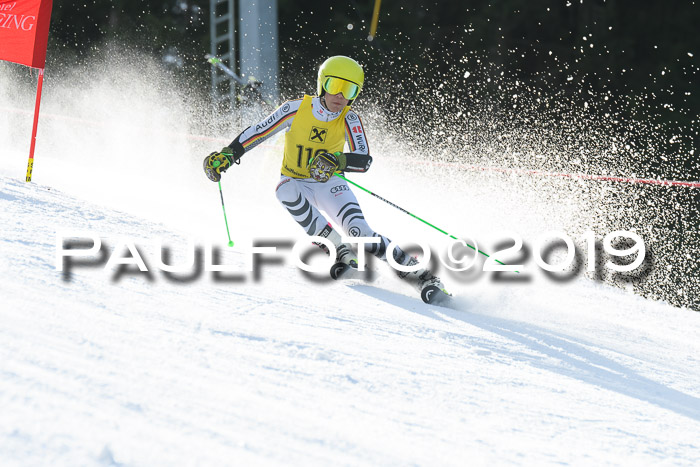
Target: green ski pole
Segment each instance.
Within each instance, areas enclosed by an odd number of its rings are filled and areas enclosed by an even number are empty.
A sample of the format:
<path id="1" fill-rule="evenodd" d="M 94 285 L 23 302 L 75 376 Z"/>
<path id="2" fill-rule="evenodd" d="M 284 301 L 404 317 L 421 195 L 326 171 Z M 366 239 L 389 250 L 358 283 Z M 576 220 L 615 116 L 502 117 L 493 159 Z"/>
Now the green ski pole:
<path id="1" fill-rule="evenodd" d="M 224 200 L 221 184 L 220 180 L 219 179 L 218 184 L 220 193 L 221 201 L 224 217 L 227 233 L 229 242 L 228 245 L 229 247 L 233 247 L 234 243 L 231 239 L 228 223 L 225 209 Z M 219 161 L 214 161 L 212 164 L 213 167 L 217 167 L 221 164 L 220 163 Z"/>
<path id="2" fill-rule="evenodd" d="M 224 199 L 221 186 L 221 182 L 220 181 L 218 182 L 220 194 L 222 207 L 223 211 L 226 228 L 229 242 L 228 245 L 229 247 L 233 247 L 234 243 L 231 239 L 225 208 L 224 201 Z"/>
<path id="3" fill-rule="evenodd" d="M 404 213 L 418 220 L 451 238 L 457 240 L 461 240 L 456 237 L 430 223 L 401 207 L 367 189 L 352 181 L 337 173 L 335 175 L 360 189 L 381 200 Z M 488 258 L 490 255 L 482 251 L 467 243 L 467 246 Z M 493 259 L 498 263 L 502 265 L 506 264 L 497 259 Z"/>

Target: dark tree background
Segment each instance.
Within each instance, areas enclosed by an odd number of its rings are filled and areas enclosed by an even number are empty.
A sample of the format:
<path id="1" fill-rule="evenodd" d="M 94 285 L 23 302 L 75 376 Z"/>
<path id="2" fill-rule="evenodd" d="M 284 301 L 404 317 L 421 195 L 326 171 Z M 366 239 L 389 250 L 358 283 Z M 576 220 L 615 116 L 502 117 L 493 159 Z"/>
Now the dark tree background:
<path id="1" fill-rule="evenodd" d="M 278 0 L 282 97 L 314 91 L 316 67 L 330 54 L 352 55 L 366 66 L 367 80 L 377 101 L 411 106 L 420 94 L 441 84 L 453 87 L 454 105 L 470 105 L 461 100 L 459 80 L 468 69 L 476 78 L 471 86 L 492 87 L 492 95 L 498 94 L 497 83 L 482 78 L 495 70 L 545 89 L 562 89 L 573 94 L 583 89 L 631 99 L 641 95 L 646 109 L 642 112 L 634 105 L 625 107 L 626 117 L 658 121 L 675 133 L 683 132 L 682 151 L 688 153 L 698 146 L 698 117 L 700 106 L 698 75 L 700 9 L 695 1 L 553 0 L 383 1 L 376 39 L 367 41 L 374 4 L 374 0 L 351 0 L 344 2 Z M 119 41 L 159 57 L 170 70 L 206 93 L 210 71 L 203 55 L 209 51 L 209 0 L 125 0 L 74 2 L 54 0 L 48 59 L 79 59 L 109 41 Z M 700 178 L 700 170 L 693 161 L 687 161 L 687 177 Z M 475 68 L 474 63 L 490 65 Z"/>
<path id="2" fill-rule="evenodd" d="M 356 105 L 363 111 L 390 112 L 395 129 L 414 128 L 431 143 L 431 157 L 471 157 L 485 147 L 496 146 L 492 154 L 508 154 L 504 149 L 528 147 L 528 134 L 551 143 L 552 151 L 540 159 L 505 159 L 483 162 L 523 168 L 683 180 L 700 180 L 699 146 L 700 90 L 698 83 L 700 48 L 700 9 L 694 0 L 659 1 L 655 0 L 466 0 L 382 1 L 376 39 L 367 40 L 375 0 L 320 1 L 277 0 L 279 20 L 280 86 L 283 99 L 315 92 L 317 67 L 328 56 L 338 54 L 353 56 L 365 66 L 366 86 Z M 90 70 L 93 56 L 105 57 L 115 46 L 148 54 L 163 63 L 163 71 L 185 84 L 189 94 L 209 99 L 209 66 L 204 57 L 209 50 L 209 0 L 85 0 L 81 2 L 54 0 L 47 73 L 78 63 Z M 700 189 L 625 187 L 610 185 L 608 220 L 614 228 L 618 220 L 647 232 L 656 263 L 653 272 L 659 276 L 641 285 L 642 293 L 700 309 L 697 280 L 700 269 L 697 259 L 697 224 Z M 607 151 L 616 143 L 623 151 Z M 537 141 L 531 147 L 548 149 Z M 679 291 L 694 297 L 684 299 Z"/>

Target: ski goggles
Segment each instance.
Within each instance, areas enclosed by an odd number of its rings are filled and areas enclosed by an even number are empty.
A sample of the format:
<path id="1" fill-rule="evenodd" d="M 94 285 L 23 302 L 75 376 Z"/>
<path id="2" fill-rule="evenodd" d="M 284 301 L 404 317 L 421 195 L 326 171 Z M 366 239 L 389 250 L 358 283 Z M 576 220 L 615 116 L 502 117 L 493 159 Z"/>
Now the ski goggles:
<path id="1" fill-rule="evenodd" d="M 323 84 L 323 89 L 330 94 L 334 95 L 341 92 L 346 99 L 351 100 L 356 98 L 361 88 L 356 84 L 341 78 L 331 76 L 326 78 Z"/>

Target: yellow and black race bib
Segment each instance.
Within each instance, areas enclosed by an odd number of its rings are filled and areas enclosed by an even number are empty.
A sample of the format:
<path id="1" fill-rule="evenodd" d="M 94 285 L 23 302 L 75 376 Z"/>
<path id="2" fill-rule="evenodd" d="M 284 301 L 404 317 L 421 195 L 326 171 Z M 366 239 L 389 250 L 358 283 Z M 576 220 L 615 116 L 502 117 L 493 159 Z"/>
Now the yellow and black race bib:
<path id="1" fill-rule="evenodd" d="M 282 174 L 295 178 L 309 178 L 310 174 L 307 166 L 310 158 L 318 154 L 325 152 L 333 153 L 339 151 L 343 151 L 345 140 L 345 127 L 344 123 L 345 117 L 350 107 L 345 107 L 339 117 L 330 122 L 323 122 L 315 118 L 312 111 L 312 96 L 305 95 L 303 100 L 285 137 L 284 157 L 281 170 Z"/>

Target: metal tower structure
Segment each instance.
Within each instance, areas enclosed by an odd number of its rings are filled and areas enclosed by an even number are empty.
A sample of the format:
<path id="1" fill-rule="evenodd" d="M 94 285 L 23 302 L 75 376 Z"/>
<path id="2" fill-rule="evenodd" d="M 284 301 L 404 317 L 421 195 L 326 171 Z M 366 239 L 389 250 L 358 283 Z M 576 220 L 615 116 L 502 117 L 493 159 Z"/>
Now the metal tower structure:
<path id="1" fill-rule="evenodd" d="M 236 61 L 235 53 L 236 49 L 234 21 L 235 17 L 234 0 L 210 0 L 210 53 L 208 57 L 217 57 L 221 63 L 230 69 L 236 69 Z M 212 66 L 211 71 L 211 90 L 212 98 L 215 104 L 230 108 L 235 105 L 238 90 L 231 76 L 221 67 Z"/>
<path id="2" fill-rule="evenodd" d="M 251 99 L 251 88 L 261 101 L 276 104 L 278 99 L 278 35 L 277 0 L 210 0 L 210 62 L 214 65 L 211 70 L 212 96 L 215 102 L 222 107 L 234 108 Z"/>

